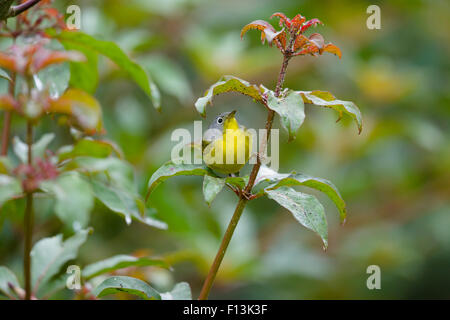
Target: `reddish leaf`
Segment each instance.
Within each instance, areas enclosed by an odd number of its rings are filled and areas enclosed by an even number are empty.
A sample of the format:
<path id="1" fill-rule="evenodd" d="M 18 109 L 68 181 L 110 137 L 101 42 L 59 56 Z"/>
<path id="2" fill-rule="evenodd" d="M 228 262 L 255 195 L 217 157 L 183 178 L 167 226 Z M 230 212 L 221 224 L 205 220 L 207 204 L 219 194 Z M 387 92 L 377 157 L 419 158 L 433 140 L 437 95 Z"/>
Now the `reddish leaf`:
<path id="1" fill-rule="evenodd" d="M 319 20 L 315 18 L 308 21 L 303 24 L 300 29 L 299 32 L 302 33 L 312 26 L 316 26 L 318 24 L 322 24 L 323 26 L 323 23 Z"/>
<path id="2" fill-rule="evenodd" d="M 309 41 L 313 43 L 317 48 L 318 52 L 321 54 L 323 49 L 325 45 L 325 43 L 324 39 L 322 35 L 318 33 L 314 33 L 309 37 Z"/>
<path id="3" fill-rule="evenodd" d="M 86 132 L 91 134 L 102 130 L 101 108 L 97 100 L 86 92 L 76 89 L 69 89 L 59 98 L 55 100 L 50 100 L 48 111 L 52 113 L 59 113 L 69 115 L 75 122 L 75 124 L 82 128 Z"/>
<path id="4" fill-rule="evenodd" d="M 332 53 L 336 55 L 340 58 L 342 57 L 342 54 L 340 48 L 331 43 L 329 43 L 324 47 L 323 51 Z"/>
<path id="5" fill-rule="evenodd" d="M 262 20 L 256 20 L 252 22 L 243 27 L 241 31 L 241 38 L 243 38 L 243 37 L 247 31 L 254 29 L 261 30 L 259 31 L 263 32 L 261 40 L 262 39 L 263 41 L 265 37 L 264 32 L 265 29 L 268 29 L 274 33 L 276 33 L 276 32 L 272 25 L 266 21 Z"/>
<path id="6" fill-rule="evenodd" d="M 280 44 L 284 48 L 286 41 L 286 37 L 284 33 L 284 29 L 278 32 L 274 29 L 272 25 L 266 21 L 262 20 L 257 20 L 248 24 L 242 28 L 241 33 L 241 39 L 247 31 L 252 29 L 256 29 L 261 31 L 261 40 L 263 44 L 267 38 L 267 40 L 270 46 L 272 44 L 273 40 L 277 39 L 280 43 L 276 45 L 281 49 Z"/>
<path id="7" fill-rule="evenodd" d="M 304 48 L 309 42 L 309 39 L 303 35 L 299 35 L 298 37 L 297 35 L 294 45 L 294 52 L 296 52 L 300 49 Z"/>
<path id="8" fill-rule="evenodd" d="M 291 31 L 296 32 L 301 28 L 303 23 L 304 23 L 306 19 L 300 14 L 298 14 L 292 19 L 291 30 Z"/>
<path id="9" fill-rule="evenodd" d="M 268 28 L 265 28 L 262 34 L 265 34 L 265 38 L 266 38 L 269 45 L 270 47 L 274 39 L 277 39 L 284 35 L 284 39 L 285 41 L 284 29 L 278 32 L 274 32 L 272 31 Z M 262 40 L 264 44 L 264 40 L 262 36 Z"/>
<path id="10" fill-rule="evenodd" d="M 85 60 L 85 57 L 80 53 L 76 51 L 54 51 L 48 50 L 42 47 L 36 51 L 33 58 L 31 67 L 29 71 L 34 74 L 52 64 L 56 64 L 68 61 L 81 62 Z"/>
<path id="11" fill-rule="evenodd" d="M 283 33 L 282 31 L 276 38 L 277 41 L 276 42 L 277 46 L 282 50 L 284 50 L 286 47 L 287 40 L 286 39 L 286 31 L 285 33 L 282 29 Z"/>
<path id="12" fill-rule="evenodd" d="M 4 53 L 5 52 L 0 52 L 0 67 L 10 70 L 14 71 L 15 61 L 13 57 L 9 55 Z"/>
<path id="13" fill-rule="evenodd" d="M 280 27 L 284 26 L 283 25 L 283 24 L 288 28 L 292 27 L 291 26 L 291 20 L 288 18 L 287 18 L 285 14 L 278 12 L 276 13 L 275 13 L 269 18 L 272 19 L 274 17 L 278 17 L 280 19 L 279 22 Z"/>
<path id="14" fill-rule="evenodd" d="M 18 108 L 18 104 L 17 102 L 11 95 L 7 94 L 8 95 L 4 95 L 0 96 L 0 109 L 7 110 L 5 111 L 10 111 L 17 110 Z"/>
<path id="15" fill-rule="evenodd" d="M 82 54 L 75 51 L 55 51 L 44 48 L 42 42 L 38 44 L 25 46 L 13 46 L 5 53 L 0 51 L 0 66 L 18 73 L 23 74 L 33 75 L 52 64 L 56 64 L 68 61 L 74 61 L 79 62 L 84 60 L 84 56 Z"/>

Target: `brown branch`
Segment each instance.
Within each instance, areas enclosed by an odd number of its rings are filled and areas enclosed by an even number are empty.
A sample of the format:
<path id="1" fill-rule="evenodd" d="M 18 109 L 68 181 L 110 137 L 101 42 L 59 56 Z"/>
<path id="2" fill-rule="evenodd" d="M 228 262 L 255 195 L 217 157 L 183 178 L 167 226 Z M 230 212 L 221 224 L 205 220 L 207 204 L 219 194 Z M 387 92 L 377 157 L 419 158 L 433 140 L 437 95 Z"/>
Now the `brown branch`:
<path id="1" fill-rule="evenodd" d="M 26 194 L 26 205 L 24 219 L 24 231 L 25 235 L 24 256 L 24 267 L 25 289 L 25 300 L 31 300 L 31 253 L 32 245 L 33 223 L 33 194 L 30 190 Z M 27 124 L 27 134 L 28 156 L 28 165 L 32 165 L 32 154 L 33 134 L 33 130 L 32 123 L 29 121 Z"/>
<path id="2" fill-rule="evenodd" d="M 10 128 L 12 115 L 11 111 L 6 111 L 4 114 L 4 121 L 1 140 L 2 142 L 0 155 L 2 156 L 6 156 L 8 151 L 8 147 L 10 134 Z M 14 97 L 15 91 L 15 84 L 16 74 L 13 72 L 11 75 L 11 80 L 9 83 L 9 94 L 13 97 Z"/>
<path id="3" fill-rule="evenodd" d="M 8 17 L 15 17 L 20 14 L 37 4 L 42 0 L 30 0 L 26 2 L 15 6 L 10 7 L 10 11 L 9 12 Z"/>

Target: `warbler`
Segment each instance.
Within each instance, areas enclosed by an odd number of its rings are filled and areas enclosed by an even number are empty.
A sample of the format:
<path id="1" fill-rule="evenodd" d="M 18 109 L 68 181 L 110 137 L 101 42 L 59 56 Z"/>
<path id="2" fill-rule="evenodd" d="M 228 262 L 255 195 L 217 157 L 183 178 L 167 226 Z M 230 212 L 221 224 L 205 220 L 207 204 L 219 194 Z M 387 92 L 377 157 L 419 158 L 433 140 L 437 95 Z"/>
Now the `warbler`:
<path id="1" fill-rule="evenodd" d="M 235 118 L 236 110 L 219 114 L 210 125 L 203 137 L 202 145 L 203 149 L 203 159 L 206 165 L 216 171 L 225 174 L 231 175 L 239 172 L 248 160 L 252 151 L 252 136 L 245 127 L 241 126 Z"/>

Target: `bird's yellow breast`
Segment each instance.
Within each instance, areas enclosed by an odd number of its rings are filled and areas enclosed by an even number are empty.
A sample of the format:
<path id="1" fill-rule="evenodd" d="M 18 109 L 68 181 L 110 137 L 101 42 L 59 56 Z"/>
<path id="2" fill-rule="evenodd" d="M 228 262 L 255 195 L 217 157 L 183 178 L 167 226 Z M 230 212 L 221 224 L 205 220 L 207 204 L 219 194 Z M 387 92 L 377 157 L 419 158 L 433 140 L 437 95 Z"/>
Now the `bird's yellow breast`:
<path id="1" fill-rule="evenodd" d="M 240 128 L 236 120 L 232 118 L 224 124 L 224 132 L 221 138 L 216 139 L 207 146 L 204 151 L 204 162 L 212 169 L 222 173 L 228 174 L 238 172 L 245 164 L 249 159 L 252 147 L 252 138 L 250 134 L 244 130 Z"/>

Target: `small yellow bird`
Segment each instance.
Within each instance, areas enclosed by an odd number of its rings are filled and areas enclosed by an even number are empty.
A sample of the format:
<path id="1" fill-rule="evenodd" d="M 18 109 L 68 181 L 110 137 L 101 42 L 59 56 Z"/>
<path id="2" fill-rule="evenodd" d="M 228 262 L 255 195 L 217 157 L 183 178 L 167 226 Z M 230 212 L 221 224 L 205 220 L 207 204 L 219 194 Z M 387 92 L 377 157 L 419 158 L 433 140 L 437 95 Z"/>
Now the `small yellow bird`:
<path id="1" fill-rule="evenodd" d="M 204 135 L 202 143 L 203 149 L 203 159 L 206 165 L 212 169 L 221 173 L 230 175 L 239 172 L 249 159 L 252 149 L 252 135 L 246 129 L 238 123 L 235 117 L 236 111 L 221 113 L 216 117 Z"/>

